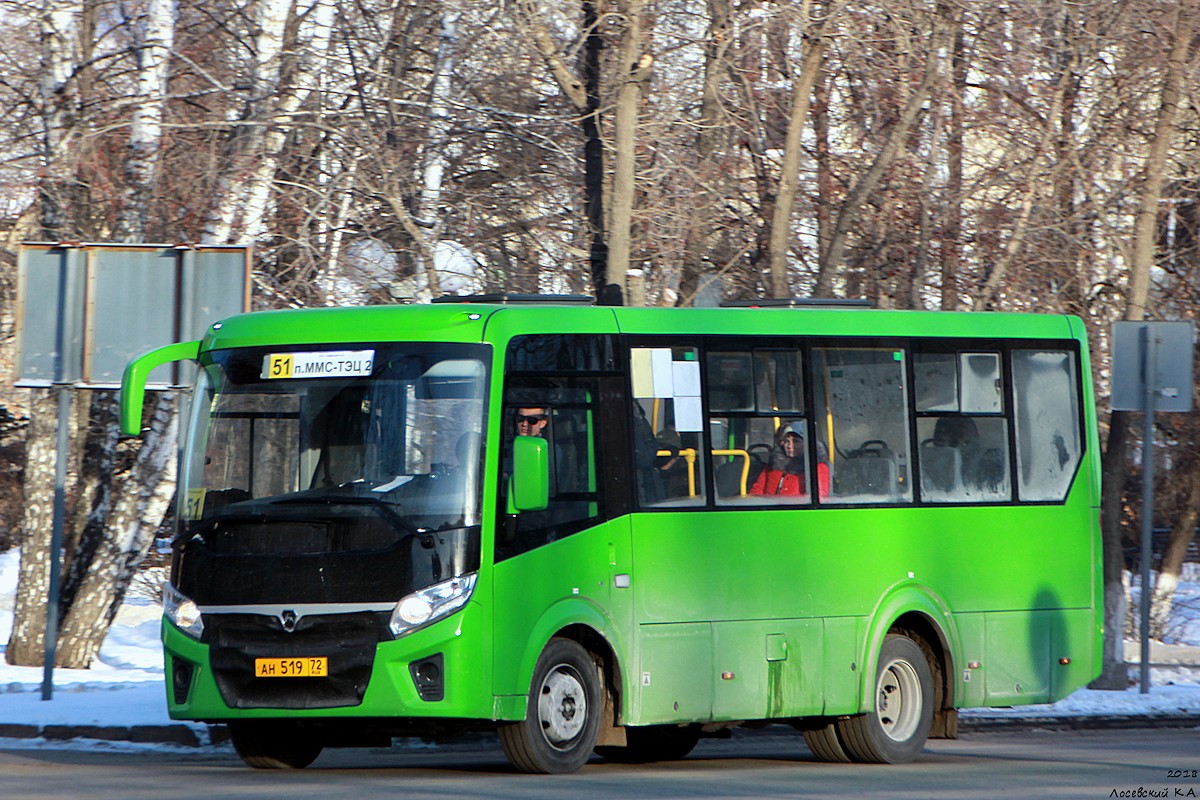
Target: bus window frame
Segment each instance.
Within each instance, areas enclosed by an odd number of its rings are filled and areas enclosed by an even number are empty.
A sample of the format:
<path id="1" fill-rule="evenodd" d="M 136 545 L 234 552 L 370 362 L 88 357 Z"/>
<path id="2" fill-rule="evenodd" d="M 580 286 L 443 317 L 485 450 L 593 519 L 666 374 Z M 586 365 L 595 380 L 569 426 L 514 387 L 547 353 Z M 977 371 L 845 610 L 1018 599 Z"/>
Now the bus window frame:
<path id="1" fill-rule="evenodd" d="M 800 349 L 804 370 L 804 417 L 809 427 L 809 464 L 816 464 L 814 379 L 812 352 L 818 348 L 879 348 L 900 350 L 905 354 L 906 410 L 910 446 L 908 456 L 909 480 L 913 487 L 911 501 L 822 504 L 813 492 L 806 503 L 756 505 L 753 510 L 942 507 L 960 508 L 1022 505 L 1064 505 L 1074 490 L 1088 454 L 1084 377 L 1080 343 L 1073 339 L 888 336 L 859 335 L 829 336 L 765 334 L 618 334 L 617 362 L 626 392 L 626 413 L 633 415 L 633 401 L 628 352 L 637 347 L 695 347 L 700 361 L 702 414 L 705 423 L 700 434 L 704 451 L 696 457 L 712 459 L 712 451 L 707 364 L 709 352 L 744 352 Z M 939 416 L 942 412 L 916 412 L 915 355 L 920 352 L 944 353 L 956 355 L 967 352 L 999 352 L 1003 385 L 1001 412 L 969 415 L 1006 420 L 1010 490 L 1008 499 L 954 502 L 923 499 L 920 489 L 919 443 L 917 425 L 918 417 Z M 1016 471 L 1017 445 L 1014 414 L 1013 350 L 1065 350 L 1074 359 L 1076 400 L 1079 411 L 1076 416 L 1080 447 L 1079 457 L 1064 496 L 1053 500 L 1025 500 L 1020 497 Z M 703 505 L 671 507 L 643 506 L 636 495 L 636 486 L 631 486 L 630 509 L 639 513 L 661 513 L 748 510 L 744 507 L 717 504 L 714 470 L 704 470 L 705 501 Z M 721 411 L 719 417 L 758 417 L 758 411 Z M 626 432 L 629 469 L 634 469 L 632 430 Z"/>

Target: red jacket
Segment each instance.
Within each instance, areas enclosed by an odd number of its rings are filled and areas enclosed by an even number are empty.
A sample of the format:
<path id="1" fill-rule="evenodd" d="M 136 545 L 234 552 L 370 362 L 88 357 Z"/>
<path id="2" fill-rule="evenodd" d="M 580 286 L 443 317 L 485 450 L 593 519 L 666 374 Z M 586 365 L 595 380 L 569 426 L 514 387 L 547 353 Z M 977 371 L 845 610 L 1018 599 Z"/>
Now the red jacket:
<path id="1" fill-rule="evenodd" d="M 806 483 L 803 475 L 768 468 L 761 472 L 750 490 L 750 494 L 769 496 L 777 495 L 782 496 L 799 496 L 806 493 Z M 829 495 L 830 487 L 830 472 L 827 464 L 820 463 L 817 467 L 819 497 L 824 498 Z"/>

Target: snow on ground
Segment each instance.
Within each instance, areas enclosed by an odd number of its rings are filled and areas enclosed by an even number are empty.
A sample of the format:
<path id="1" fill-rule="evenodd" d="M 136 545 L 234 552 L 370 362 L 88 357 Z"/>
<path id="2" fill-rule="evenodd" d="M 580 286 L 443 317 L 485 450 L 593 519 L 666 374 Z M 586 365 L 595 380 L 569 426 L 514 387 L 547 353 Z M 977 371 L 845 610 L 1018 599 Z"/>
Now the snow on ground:
<path id="1" fill-rule="evenodd" d="M 43 669 L 8 665 L 2 655 L 11 632 L 13 599 L 17 579 L 18 551 L 0 552 L 0 724 L 136 726 L 174 724 L 167 715 L 159 634 L 161 608 L 156 600 L 135 593 L 124 603 L 96 661 L 89 670 L 55 670 L 52 700 L 41 700 Z M 1144 696 L 1134 684 L 1126 692 L 1105 692 L 1083 689 L 1055 704 L 969 711 L 965 714 L 976 717 L 1126 715 L 1200 713 L 1200 569 L 1192 569 L 1181 584 L 1167 642 L 1155 642 L 1151 656 L 1153 689 Z M 1136 661 L 1139 652 L 1136 642 L 1126 642 L 1127 660 Z M 1135 681 L 1138 673 L 1135 664 L 1129 672 Z M 5 740 L 5 748 L 16 740 Z"/>

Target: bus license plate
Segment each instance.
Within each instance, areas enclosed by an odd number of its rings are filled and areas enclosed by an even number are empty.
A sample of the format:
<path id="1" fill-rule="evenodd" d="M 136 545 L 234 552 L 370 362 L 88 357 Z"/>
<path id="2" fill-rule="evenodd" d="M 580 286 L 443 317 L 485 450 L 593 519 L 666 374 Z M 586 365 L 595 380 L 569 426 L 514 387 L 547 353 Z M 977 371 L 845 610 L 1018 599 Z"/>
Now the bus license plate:
<path id="1" fill-rule="evenodd" d="M 286 677 L 326 677 L 328 673 L 328 657 L 274 658 L 255 658 L 255 676 L 259 678 Z"/>

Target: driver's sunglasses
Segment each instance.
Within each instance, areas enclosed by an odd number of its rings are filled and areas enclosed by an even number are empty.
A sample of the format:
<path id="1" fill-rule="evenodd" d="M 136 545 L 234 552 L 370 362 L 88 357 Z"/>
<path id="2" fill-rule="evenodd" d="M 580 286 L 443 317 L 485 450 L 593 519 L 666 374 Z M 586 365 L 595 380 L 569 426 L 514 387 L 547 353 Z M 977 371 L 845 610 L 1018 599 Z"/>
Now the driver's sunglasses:
<path id="1" fill-rule="evenodd" d="M 517 424 L 521 424 L 534 425 L 546 419 L 545 415 L 517 415 L 516 420 Z"/>

